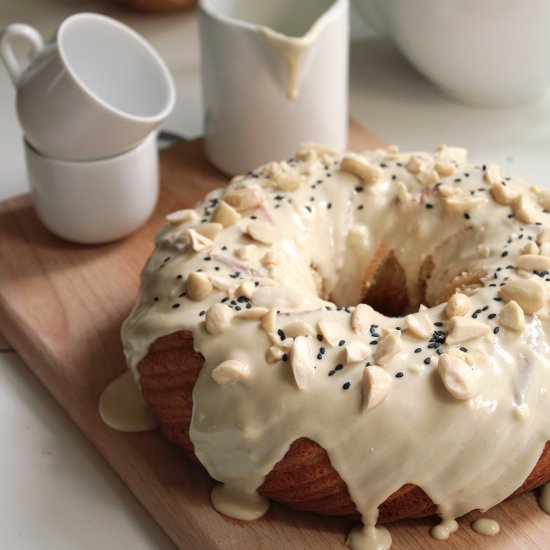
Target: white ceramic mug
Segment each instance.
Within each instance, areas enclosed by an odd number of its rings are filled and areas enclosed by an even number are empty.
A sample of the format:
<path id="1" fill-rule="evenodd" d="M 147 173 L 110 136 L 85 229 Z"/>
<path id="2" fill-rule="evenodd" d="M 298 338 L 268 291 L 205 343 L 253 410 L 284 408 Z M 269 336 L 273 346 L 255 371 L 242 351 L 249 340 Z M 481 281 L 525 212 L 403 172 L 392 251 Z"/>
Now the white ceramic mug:
<path id="1" fill-rule="evenodd" d="M 265 162 L 289 158 L 301 142 L 308 141 L 322 142 L 342 150 L 346 147 L 348 128 L 348 0 L 272 0 L 268 2 L 253 0 L 201 0 L 199 4 L 205 142 L 206 154 L 213 164 L 225 172 L 234 175 L 252 169 Z"/>
<path id="2" fill-rule="evenodd" d="M 94 244 L 108 242 L 124 237 L 138 228 L 150 217 L 157 203 L 159 187 L 159 171 L 156 132 L 153 132 L 134 149 L 107 159 L 91 161 L 64 161 L 47 157 L 38 153 L 29 143 L 25 142 L 25 154 L 27 173 L 36 212 L 43 224 L 55 234 L 69 241 L 85 244 Z"/>
<path id="3" fill-rule="evenodd" d="M 107 157 L 126 151 L 134 147 L 160 125 L 173 108 L 175 100 L 175 87 L 169 71 L 160 57 L 144 39 L 130 28 L 111 18 L 91 13 L 79 13 L 64 19 L 51 43 L 44 44 L 40 34 L 31 26 L 13 23 L 0 33 L 0 55 L 17 89 L 17 113 L 26 139 L 40 154 L 67 160 L 89 160 Z M 31 46 L 30 64 L 24 69 L 18 62 L 12 50 L 13 38 L 24 38 Z"/>
<path id="4" fill-rule="evenodd" d="M 463 102 L 491 106 L 519 103 L 536 98 L 550 85 L 550 0 L 447 0 L 443 1 L 425 0 L 353 0 L 364 17 L 376 30 L 389 37 L 416 68 L 449 95 Z"/>

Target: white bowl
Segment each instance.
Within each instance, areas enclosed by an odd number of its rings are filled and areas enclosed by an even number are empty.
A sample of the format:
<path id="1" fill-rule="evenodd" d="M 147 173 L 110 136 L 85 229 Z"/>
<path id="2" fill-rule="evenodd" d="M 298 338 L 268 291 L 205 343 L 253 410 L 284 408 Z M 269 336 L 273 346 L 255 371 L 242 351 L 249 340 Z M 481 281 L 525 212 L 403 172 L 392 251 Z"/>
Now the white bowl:
<path id="1" fill-rule="evenodd" d="M 155 131 L 137 147 L 123 154 L 100 160 L 73 162 L 42 156 L 25 141 L 25 151 L 27 172 L 35 208 L 39 218 L 50 231 L 66 240 L 86 244 L 96 244 L 112 241 L 126 236 L 142 225 L 151 215 L 156 205 L 159 187 L 158 154 Z"/>
<path id="2" fill-rule="evenodd" d="M 446 93 L 464 102 L 490 106 L 513 104 L 533 99 L 540 95 L 550 83 L 550 0 L 402 0 L 354 0 L 356 6 L 365 19 L 378 31 L 388 36 L 415 67 Z"/>

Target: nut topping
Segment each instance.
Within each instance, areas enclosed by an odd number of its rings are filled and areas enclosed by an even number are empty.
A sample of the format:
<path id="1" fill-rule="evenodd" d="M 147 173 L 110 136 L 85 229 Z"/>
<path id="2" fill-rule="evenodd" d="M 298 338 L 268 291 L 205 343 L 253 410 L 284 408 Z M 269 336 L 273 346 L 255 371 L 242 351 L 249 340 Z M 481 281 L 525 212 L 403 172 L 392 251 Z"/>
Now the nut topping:
<path id="1" fill-rule="evenodd" d="M 526 326 L 524 312 L 516 301 L 510 300 L 502 309 L 499 316 L 499 321 L 501 325 L 517 332 L 523 332 Z"/>
<path id="2" fill-rule="evenodd" d="M 232 309 L 224 304 L 220 303 L 216 303 L 209 308 L 205 317 L 205 325 L 208 332 L 215 335 L 221 333 L 230 325 L 234 315 L 234 313 Z"/>
<path id="3" fill-rule="evenodd" d="M 193 272 L 188 275 L 186 286 L 186 290 L 188 298 L 195 301 L 201 301 L 209 295 L 212 290 L 213 286 L 208 277 L 202 273 L 197 272 Z"/>
<path id="4" fill-rule="evenodd" d="M 541 189 L 537 194 L 537 201 L 539 205 L 545 209 L 550 209 L 550 189 Z"/>
<path id="5" fill-rule="evenodd" d="M 529 224 L 535 222 L 535 214 L 534 210 L 533 205 L 520 194 L 513 204 L 513 209 L 515 217 L 519 220 L 525 223 Z"/>
<path id="6" fill-rule="evenodd" d="M 539 245 L 549 242 L 550 242 L 550 229 L 543 229 L 537 233 L 536 240 Z"/>
<path id="7" fill-rule="evenodd" d="M 413 154 L 409 157 L 408 163 L 407 161 L 406 167 L 407 171 L 408 171 L 413 174 L 419 174 L 423 169 L 423 165 L 420 159 L 417 155 Z"/>
<path id="8" fill-rule="evenodd" d="M 280 189 L 285 192 L 290 192 L 295 191 L 299 187 L 305 182 L 305 178 L 303 176 L 295 174 L 296 175 L 289 175 L 277 180 L 277 184 Z"/>
<path id="9" fill-rule="evenodd" d="M 235 317 L 241 319 L 261 319 L 270 311 L 265 308 L 259 307 L 254 307 L 246 310 L 246 308 L 236 313 Z"/>
<path id="10" fill-rule="evenodd" d="M 313 328 L 309 323 L 301 322 L 295 322 L 285 326 L 283 330 L 288 337 L 293 338 L 300 336 L 312 337 L 316 334 Z"/>
<path id="11" fill-rule="evenodd" d="M 327 155 L 331 157 L 336 157 L 339 155 L 338 151 L 334 148 L 328 145 L 320 143 L 312 142 L 303 142 L 299 147 L 295 155 L 298 160 L 307 161 L 311 161 L 316 159 L 321 156 Z"/>
<path id="12" fill-rule="evenodd" d="M 402 345 L 400 332 L 391 332 L 381 339 L 377 347 L 374 355 L 374 359 L 377 364 L 384 365 L 389 362 L 394 355 L 401 351 Z"/>
<path id="13" fill-rule="evenodd" d="M 354 153 L 347 153 L 342 159 L 340 167 L 342 171 L 351 173 L 356 176 L 368 185 L 374 184 L 381 180 L 383 176 L 383 172 L 380 168 L 372 164 L 361 155 Z"/>
<path id="14" fill-rule="evenodd" d="M 247 298 L 251 298 L 256 288 L 254 282 L 250 280 L 246 280 L 238 287 L 235 293 L 236 296 L 239 297 L 243 296 Z"/>
<path id="15" fill-rule="evenodd" d="M 447 177 L 452 176 L 455 172 L 455 166 L 451 162 L 447 161 L 437 161 L 435 164 L 435 169 L 438 174 L 442 177 Z"/>
<path id="16" fill-rule="evenodd" d="M 192 209 L 183 209 L 171 213 L 165 216 L 165 220 L 172 225 L 179 225 L 185 223 L 194 221 L 198 219 L 198 215 L 196 211 Z"/>
<path id="17" fill-rule="evenodd" d="M 462 317 L 468 313 L 472 307 L 471 301 L 469 297 L 462 293 L 456 293 L 450 297 L 447 303 L 445 308 L 445 312 L 448 318 L 456 316 Z"/>
<path id="18" fill-rule="evenodd" d="M 235 251 L 235 255 L 240 259 L 244 261 L 249 260 L 252 258 L 257 250 L 257 246 L 252 244 L 248 245 L 245 245 L 239 248 Z"/>
<path id="19" fill-rule="evenodd" d="M 514 300 L 520 306 L 524 313 L 531 314 L 536 312 L 541 309 L 544 304 L 546 297 L 546 293 L 545 288 L 541 282 L 535 280 L 528 279 L 524 280 L 518 280 L 507 283 L 500 291 L 500 296 L 507 302 Z"/>
<path id="20" fill-rule="evenodd" d="M 490 333 L 490 326 L 484 323 L 473 319 L 455 316 L 449 320 L 449 333 L 446 339 L 446 343 L 450 345 L 458 344 L 482 337 Z"/>
<path id="21" fill-rule="evenodd" d="M 211 375 L 215 382 L 221 385 L 233 385 L 244 380 L 249 377 L 250 371 L 249 366 L 241 361 L 230 359 L 223 362 L 213 369 Z"/>
<path id="22" fill-rule="evenodd" d="M 485 200 L 483 196 L 461 195 L 456 195 L 448 196 L 443 199 L 446 209 L 449 214 L 463 214 L 469 212 L 474 209 L 477 208 L 483 204 Z"/>
<path id="23" fill-rule="evenodd" d="M 253 220 L 248 224 L 247 229 L 248 234 L 256 241 L 265 244 L 272 244 L 278 240 L 280 236 L 277 228 L 271 224 L 262 220 Z"/>
<path id="24" fill-rule="evenodd" d="M 407 203 L 411 200 L 411 196 L 406 185 L 406 184 L 401 181 L 397 181 L 397 187 L 396 196 L 399 202 L 403 203 Z"/>
<path id="25" fill-rule="evenodd" d="M 523 254 L 537 254 L 542 253 L 539 249 L 539 248 L 534 242 L 530 241 L 524 245 L 520 252 Z"/>
<path id="26" fill-rule="evenodd" d="M 274 308 L 268 311 L 262 319 L 261 323 L 261 327 L 268 333 L 277 333 L 277 326 L 276 322 L 277 316 L 277 310 Z"/>
<path id="27" fill-rule="evenodd" d="M 351 316 L 351 326 L 354 332 L 358 334 L 366 333 L 369 329 L 370 323 L 371 317 L 372 319 L 373 308 L 366 304 L 361 303 L 356 306 Z"/>
<path id="28" fill-rule="evenodd" d="M 491 194 L 493 198 L 498 204 L 505 205 L 510 205 L 516 201 L 519 193 L 513 190 L 499 181 L 491 185 Z"/>
<path id="29" fill-rule="evenodd" d="M 323 336 L 326 341 L 332 346 L 337 346 L 340 341 L 341 341 L 344 328 L 341 324 L 327 319 L 324 319 L 318 322 L 318 327 L 319 331 Z"/>
<path id="30" fill-rule="evenodd" d="M 219 234 L 223 229 L 223 225 L 219 223 L 202 223 L 193 227 L 194 230 L 201 235 L 213 241 L 214 241 Z"/>
<path id="31" fill-rule="evenodd" d="M 486 167 L 484 178 L 486 182 L 492 185 L 496 184 L 500 184 L 502 180 L 500 173 L 500 167 L 495 164 L 491 164 Z"/>
<path id="32" fill-rule="evenodd" d="M 404 319 L 404 321 L 407 326 L 408 332 L 415 336 L 419 338 L 425 339 L 431 336 L 433 329 L 433 324 L 428 315 L 424 313 L 417 313 L 408 315 Z"/>
<path id="33" fill-rule="evenodd" d="M 550 259 L 549 257 L 533 254 L 524 254 L 517 259 L 517 267 L 526 271 L 550 271 Z"/>
<path id="34" fill-rule="evenodd" d="M 228 227 L 234 225 L 238 220 L 242 216 L 235 209 L 226 202 L 222 200 L 219 204 L 213 214 L 212 219 L 213 222 L 222 224 L 223 227 Z"/>
<path id="35" fill-rule="evenodd" d="M 362 410 L 367 410 L 372 409 L 384 401 L 388 397 L 391 392 L 393 381 L 389 374 L 382 368 L 376 365 L 371 365 L 363 370 L 362 383 Z"/>
<path id="36" fill-rule="evenodd" d="M 275 345 L 273 345 L 267 350 L 266 355 L 266 361 L 271 364 L 273 364 L 279 362 L 282 358 L 284 354 L 284 351 L 279 347 Z"/>
<path id="37" fill-rule="evenodd" d="M 312 357 L 311 349 L 308 338 L 304 336 L 298 336 L 294 341 L 290 353 L 290 362 L 297 386 L 301 390 L 305 390 L 310 384 L 314 374 L 314 365 Z"/>
<path id="38" fill-rule="evenodd" d="M 354 341 L 346 346 L 346 354 L 348 363 L 356 363 L 364 360 L 368 358 L 371 354 L 371 348 L 366 344 L 362 342 L 358 341 Z"/>
<path id="39" fill-rule="evenodd" d="M 238 189 L 229 192 L 223 197 L 225 202 L 239 212 L 253 209 L 262 204 L 265 199 L 265 195 L 261 189 L 256 187 L 248 187 L 244 188 Z"/>
<path id="40" fill-rule="evenodd" d="M 456 356 L 445 353 L 439 357 L 438 366 L 438 371 L 441 377 L 442 382 L 449 393 L 455 398 L 459 400 L 466 400 L 475 398 L 480 391 L 478 378 L 474 369 Z"/>
<path id="41" fill-rule="evenodd" d="M 190 244 L 192 248 L 195 252 L 199 252 L 205 250 L 214 246 L 214 242 L 208 238 L 197 232 L 194 228 L 190 228 L 185 231 L 185 238 Z"/>
<path id="42" fill-rule="evenodd" d="M 474 366 L 474 358 L 472 354 L 468 352 L 463 352 L 461 349 L 453 347 L 449 347 L 446 352 L 446 353 L 454 356 L 460 359 L 465 362 L 470 366 Z"/>

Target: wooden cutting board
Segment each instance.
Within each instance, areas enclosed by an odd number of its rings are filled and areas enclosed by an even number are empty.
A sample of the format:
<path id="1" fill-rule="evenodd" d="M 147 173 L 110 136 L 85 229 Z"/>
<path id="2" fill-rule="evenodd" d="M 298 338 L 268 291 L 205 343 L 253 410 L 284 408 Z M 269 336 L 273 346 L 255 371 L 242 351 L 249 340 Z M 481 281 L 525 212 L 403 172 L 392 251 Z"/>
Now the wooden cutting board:
<path id="1" fill-rule="evenodd" d="M 101 422 L 97 409 L 98 396 L 108 383 L 125 370 L 119 335 L 120 325 L 130 310 L 137 292 L 140 270 L 151 250 L 154 236 L 167 212 L 192 205 L 210 190 L 223 184 L 227 180 L 204 159 L 200 140 L 179 144 L 161 153 L 161 198 L 153 218 L 139 231 L 125 240 L 102 246 L 78 246 L 61 241 L 45 230 L 35 216 L 29 195 L 0 203 L 0 328 L 13 347 L 178 546 L 187 550 L 246 549 L 343 549 L 346 534 L 351 525 L 349 521 L 296 512 L 274 505 L 263 519 L 249 523 L 234 521 L 217 514 L 209 505 L 209 491 L 214 483 L 200 467 L 188 461 L 180 450 L 166 441 L 158 432 L 123 434 L 110 429 Z M 491 538 L 475 534 L 468 525 L 481 514 L 473 513 L 460 520 L 462 528 L 446 542 L 438 542 L 430 538 L 428 531 L 435 519 L 401 522 L 390 527 L 396 549 L 494 549 L 541 549 L 550 547 L 550 517 L 539 511 L 534 494 L 530 493 L 501 504 L 486 515 L 501 523 L 502 533 Z M 350 130 L 350 148 L 356 150 L 382 145 L 381 140 L 352 123 Z"/>

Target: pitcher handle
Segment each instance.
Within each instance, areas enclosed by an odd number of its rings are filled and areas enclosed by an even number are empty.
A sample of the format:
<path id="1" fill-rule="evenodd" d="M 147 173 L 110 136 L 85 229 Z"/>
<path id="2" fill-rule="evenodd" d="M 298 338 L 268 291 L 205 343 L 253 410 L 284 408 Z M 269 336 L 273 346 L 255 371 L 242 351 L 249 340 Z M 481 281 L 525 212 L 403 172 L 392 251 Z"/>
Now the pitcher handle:
<path id="1" fill-rule="evenodd" d="M 12 38 L 17 37 L 25 39 L 31 45 L 31 51 L 29 55 L 29 60 L 31 60 L 43 49 L 44 45 L 43 40 L 39 32 L 31 26 L 24 24 L 16 23 L 8 26 L 0 32 L 0 57 L 5 65 L 11 79 L 17 88 L 24 69 L 17 60 L 12 47 Z"/>

